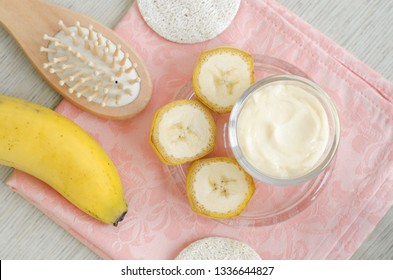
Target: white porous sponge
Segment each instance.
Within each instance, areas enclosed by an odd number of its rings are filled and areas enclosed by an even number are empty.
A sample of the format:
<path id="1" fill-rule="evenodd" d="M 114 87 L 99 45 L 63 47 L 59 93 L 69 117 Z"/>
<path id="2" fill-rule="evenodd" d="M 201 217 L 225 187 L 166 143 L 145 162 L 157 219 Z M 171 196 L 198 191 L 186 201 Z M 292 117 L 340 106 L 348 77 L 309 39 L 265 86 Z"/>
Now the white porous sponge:
<path id="1" fill-rule="evenodd" d="M 201 239 L 192 243 L 181 251 L 175 259 L 178 260 L 260 260 L 260 257 L 251 247 L 244 243 L 230 238 L 220 237 L 210 237 Z"/>
<path id="2" fill-rule="evenodd" d="M 236 15 L 240 5 L 241 0 L 207 0 L 203 1 L 199 0 L 137 0 L 139 9 L 146 23 L 157 33 L 161 36 L 171 41 L 179 43 L 195 43 L 205 41 L 214 38 L 226 29 L 230 24 Z"/>

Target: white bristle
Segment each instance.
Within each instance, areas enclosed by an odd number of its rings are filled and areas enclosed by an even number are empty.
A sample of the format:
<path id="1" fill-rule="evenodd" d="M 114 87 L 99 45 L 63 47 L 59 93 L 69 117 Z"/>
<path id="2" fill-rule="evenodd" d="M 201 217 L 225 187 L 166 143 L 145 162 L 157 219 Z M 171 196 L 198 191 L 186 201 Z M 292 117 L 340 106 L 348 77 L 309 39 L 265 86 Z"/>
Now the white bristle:
<path id="1" fill-rule="evenodd" d="M 118 63 L 122 66 L 124 66 L 125 65 L 129 57 L 129 54 L 127 53 L 125 53 L 122 60 Z"/>
<path id="2" fill-rule="evenodd" d="M 76 65 L 74 64 L 63 64 L 61 68 L 64 70 L 68 69 L 72 69 L 75 68 Z"/>
<path id="3" fill-rule="evenodd" d="M 55 41 L 54 44 L 55 47 L 60 48 L 64 50 L 68 50 L 69 46 L 58 41 Z"/>
<path id="4" fill-rule="evenodd" d="M 72 82 L 73 81 L 80 76 L 84 74 L 84 72 L 82 71 L 80 71 L 74 74 L 69 76 L 69 80 Z"/>
<path id="5" fill-rule="evenodd" d="M 80 91 L 78 91 L 76 95 L 78 96 L 76 97 L 81 97 L 81 96 L 86 93 L 91 89 L 87 86 L 86 86 Z"/>
<path id="6" fill-rule="evenodd" d="M 72 43 L 73 41 L 74 46 L 78 46 L 79 45 L 79 41 L 74 32 L 71 32 L 70 36 L 72 39 Z"/>
<path id="7" fill-rule="evenodd" d="M 83 84 L 84 83 L 93 79 L 93 75 L 89 75 L 91 76 L 82 77 L 80 80 Z"/>
<path id="8" fill-rule="evenodd" d="M 104 95 L 104 97 L 101 103 L 101 106 L 104 107 L 105 107 L 107 102 L 109 98 L 109 95 L 105 94 L 107 95 Z"/>
<path id="9" fill-rule="evenodd" d="M 129 84 L 132 84 L 130 85 L 137 83 L 141 82 L 140 81 L 140 79 L 138 76 L 137 78 L 128 80 Z"/>
<path id="10" fill-rule="evenodd" d="M 94 75 L 99 76 L 103 75 L 104 74 L 106 73 L 102 70 L 96 70 L 95 72 L 94 70 Z"/>
<path id="11" fill-rule="evenodd" d="M 85 62 L 86 61 L 86 57 L 84 56 L 79 52 L 78 53 L 77 51 L 76 56 L 81 62 Z"/>
<path id="12" fill-rule="evenodd" d="M 60 40 L 54 37 L 52 37 L 46 34 L 44 34 L 43 39 L 46 40 L 53 42 L 57 42 Z"/>
<path id="13" fill-rule="evenodd" d="M 110 49 L 111 48 L 111 44 L 110 40 L 106 40 L 106 48 Z"/>
<path id="14" fill-rule="evenodd" d="M 116 70 L 116 75 L 115 73 L 116 77 L 120 77 L 123 73 L 123 72 L 122 68 L 119 68 L 117 72 Z"/>
<path id="15" fill-rule="evenodd" d="M 116 57 L 113 57 L 112 61 L 109 66 L 110 68 L 114 68 L 116 65 Z"/>
<path id="16" fill-rule="evenodd" d="M 103 38 L 101 33 L 97 33 L 97 41 L 100 47 L 103 43 Z"/>
<path id="17" fill-rule="evenodd" d="M 78 20 L 76 23 L 77 29 L 77 33 L 79 37 L 80 35 L 80 37 L 84 35 L 82 34 L 84 34 L 82 29 L 80 25 L 80 23 Z"/>
<path id="18" fill-rule="evenodd" d="M 52 62 L 54 61 L 46 63 L 43 64 L 43 68 L 46 69 L 56 64 L 58 62 Z"/>
<path id="19" fill-rule="evenodd" d="M 94 90 L 94 92 L 88 97 L 88 101 L 90 102 L 99 95 L 99 94 L 98 90 Z"/>
<path id="20" fill-rule="evenodd" d="M 41 47 L 40 48 L 40 52 L 53 53 L 53 54 L 57 52 L 56 49 Z"/>
<path id="21" fill-rule="evenodd" d="M 59 23 L 59 25 L 62 29 L 66 35 L 70 35 L 71 33 L 71 32 L 67 26 L 66 26 L 62 20 L 59 20 L 58 25 Z"/>
<path id="22" fill-rule="evenodd" d="M 94 40 L 94 32 L 93 27 L 94 26 L 90 25 L 88 27 L 89 32 L 88 34 L 88 38 L 90 41 Z"/>
<path id="23" fill-rule="evenodd" d="M 95 69 L 96 67 L 96 65 L 91 61 L 89 61 L 88 64 L 89 67 Z"/>
<path id="24" fill-rule="evenodd" d="M 119 104 L 121 99 L 121 95 L 119 93 L 117 96 L 116 94 L 115 100 L 116 104 Z"/>
<path id="25" fill-rule="evenodd" d="M 71 55 L 76 56 L 77 52 L 78 51 L 74 50 L 71 46 L 68 46 L 67 50 Z"/>
<path id="26" fill-rule="evenodd" d="M 114 57 L 118 58 L 119 55 L 121 50 L 121 46 L 119 43 L 116 47 L 116 48 L 113 55 L 114 55 Z"/>
<path id="27" fill-rule="evenodd" d="M 62 87 L 63 86 L 69 81 L 69 77 L 67 77 L 59 81 L 59 83 Z"/>
<path id="28" fill-rule="evenodd" d="M 90 44 L 87 36 L 85 36 L 84 39 L 84 45 L 85 49 L 90 50 L 91 46 L 90 48 Z"/>
<path id="29" fill-rule="evenodd" d="M 106 62 L 108 56 L 109 50 L 108 48 L 105 48 L 101 57 L 101 60 L 104 62 Z"/>
<path id="30" fill-rule="evenodd" d="M 98 81 L 93 87 L 94 92 L 95 91 L 98 91 L 101 86 L 102 86 L 103 82 L 102 81 Z"/>
<path id="31" fill-rule="evenodd" d="M 67 56 L 63 56 L 61 57 L 57 57 L 53 58 L 53 62 L 56 63 L 60 62 L 64 62 L 68 60 L 68 57 Z"/>
<path id="32" fill-rule="evenodd" d="M 99 54 L 98 43 L 96 40 L 93 45 L 92 53 L 94 56 L 98 56 Z"/>
<path id="33" fill-rule="evenodd" d="M 112 89 L 112 86 L 110 85 L 106 86 L 105 86 L 103 90 L 104 93 L 107 94 L 108 94 L 110 89 Z"/>
<path id="34" fill-rule="evenodd" d="M 127 74 L 131 73 L 133 69 L 134 70 L 135 69 L 137 65 L 135 64 L 137 63 L 133 63 L 131 66 L 124 70 L 126 71 L 123 71 Z"/>
<path id="35" fill-rule="evenodd" d="M 68 93 L 73 93 L 81 84 L 81 82 L 79 81 L 77 82 L 71 87 L 70 87 L 68 91 L 70 92 Z"/>
<path id="36" fill-rule="evenodd" d="M 62 73 L 63 71 L 63 69 L 59 68 L 50 68 L 49 71 L 51 74 L 58 73 Z"/>

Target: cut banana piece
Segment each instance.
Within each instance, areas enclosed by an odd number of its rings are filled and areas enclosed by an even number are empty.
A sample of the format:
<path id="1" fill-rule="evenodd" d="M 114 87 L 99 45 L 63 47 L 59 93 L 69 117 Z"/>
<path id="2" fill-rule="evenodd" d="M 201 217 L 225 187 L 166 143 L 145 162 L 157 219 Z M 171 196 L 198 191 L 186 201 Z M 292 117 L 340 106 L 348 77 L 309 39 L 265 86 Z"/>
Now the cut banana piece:
<path id="1" fill-rule="evenodd" d="M 192 210 L 197 213 L 214 218 L 228 218 L 237 216 L 244 210 L 255 191 L 255 186 L 252 177 L 244 171 L 234 158 L 223 157 L 203 159 L 193 162 L 187 174 L 186 183 L 187 194 Z"/>
<path id="2" fill-rule="evenodd" d="M 163 163 L 168 164 L 181 164 L 198 159 L 210 153 L 214 148 L 216 136 L 216 128 L 214 120 L 208 109 L 197 100 L 179 100 L 167 104 L 156 113 L 151 127 L 150 142 L 153 148 Z"/>
<path id="3" fill-rule="evenodd" d="M 226 113 L 230 112 L 235 103 L 240 96 L 250 85 L 254 83 L 254 61 L 252 56 L 248 53 L 239 49 L 231 47 L 219 47 L 202 52 L 197 62 L 193 75 L 193 85 L 194 91 L 199 100 L 212 110 L 219 113 Z"/>

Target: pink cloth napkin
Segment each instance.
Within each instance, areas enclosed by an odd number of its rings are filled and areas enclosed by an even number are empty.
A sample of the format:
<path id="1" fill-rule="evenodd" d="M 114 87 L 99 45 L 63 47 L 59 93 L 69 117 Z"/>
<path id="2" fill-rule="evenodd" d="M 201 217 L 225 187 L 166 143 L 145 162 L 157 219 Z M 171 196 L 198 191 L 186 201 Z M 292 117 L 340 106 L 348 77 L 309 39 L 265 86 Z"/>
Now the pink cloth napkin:
<path id="1" fill-rule="evenodd" d="M 135 118 L 127 121 L 114 121 L 99 119 L 78 109 L 64 100 L 56 110 L 71 119 L 88 131 L 102 145 L 117 167 L 124 185 L 125 195 L 129 205 L 129 211 L 124 221 L 117 227 L 101 224 L 75 208 L 45 184 L 17 170 L 8 181 L 9 186 L 101 256 L 108 259 L 173 259 L 186 245 L 200 238 L 211 236 L 225 236 L 243 241 L 255 249 L 263 259 L 348 259 L 373 229 L 393 203 L 393 85 L 363 64 L 322 34 L 273 1 L 261 1 L 243 0 L 237 15 L 226 31 L 213 39 L 202 43 L 187 45 L 170 42 L 160 37 L 148 27 L 141 17 L 137 5 L 133 5 L 115 30 L 145 59 L 154 84 L 153 97 L 147 108 Z M 221 45 L 235 46 L 254 54 L 263 54 L 276 57 L 299 67 L 331 95 L 337 105 L 342 125 L 342 135 L 334 171 L 325 188 L 311 206 L 293 218 L 275 225 L 259 227 L 233 227 L 195 214 L 190 209 L 187 201 L 156 156 L 148 143 L 149 129 L 155 110 L 168 102 L 191 78 L 196 59 L 202 50 Z"/>

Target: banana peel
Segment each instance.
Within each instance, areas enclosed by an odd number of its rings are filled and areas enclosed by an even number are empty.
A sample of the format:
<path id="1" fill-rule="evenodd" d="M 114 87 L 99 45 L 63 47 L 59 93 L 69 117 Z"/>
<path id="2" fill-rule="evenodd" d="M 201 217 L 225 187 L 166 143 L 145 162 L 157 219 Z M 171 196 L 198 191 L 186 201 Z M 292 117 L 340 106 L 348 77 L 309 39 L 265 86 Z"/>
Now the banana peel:
<path id="1" fill-rule="evenodd" d="M 12 167 L 25 172 L 45 182 L 75 206 L 89 215 L 104 223 L 116 225 L 122 220 L 127 212 L 128 207 L 124 197 L 121 180 L 115 167 L 111 160 L 102 148 L 91 136 L 75 123 L 55 111 L 22 99 L 0 95 L 0 164 Z"/>

